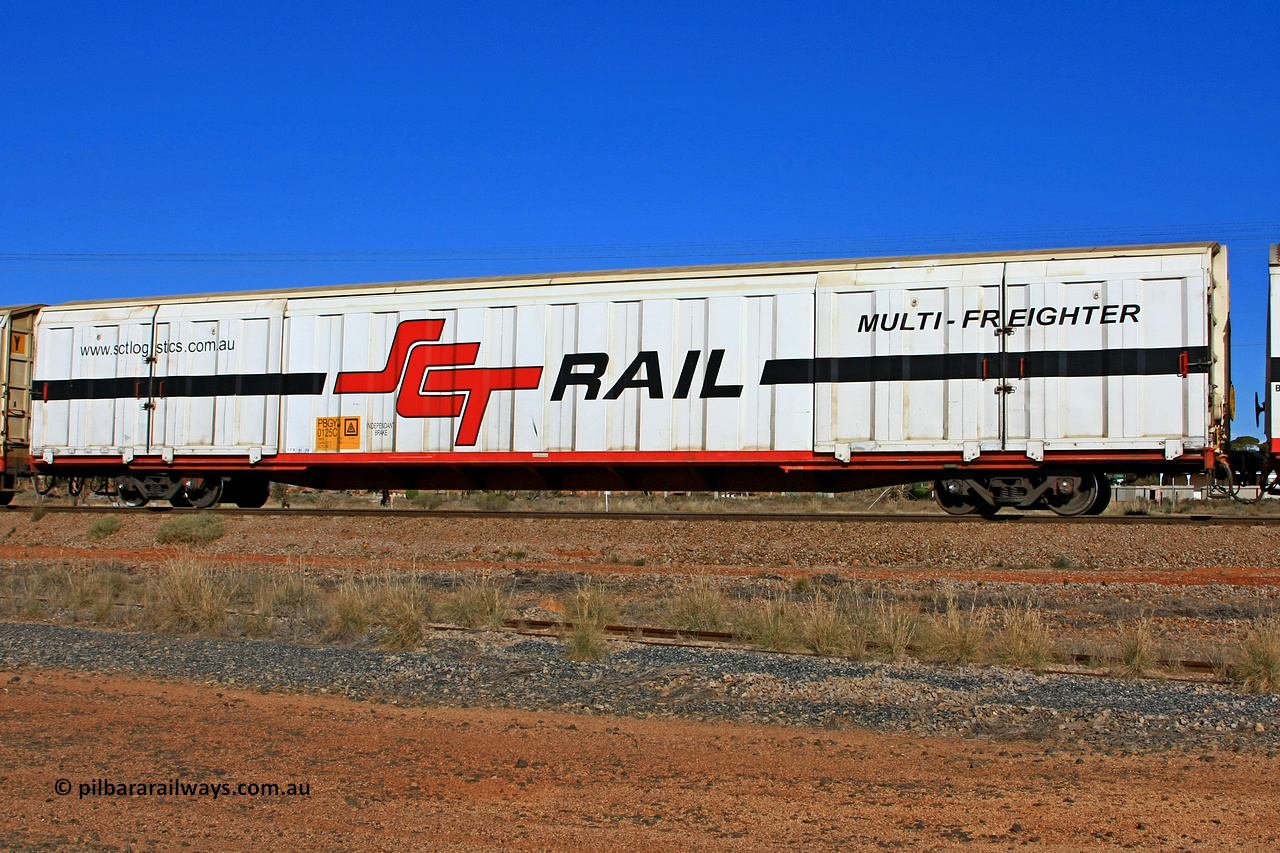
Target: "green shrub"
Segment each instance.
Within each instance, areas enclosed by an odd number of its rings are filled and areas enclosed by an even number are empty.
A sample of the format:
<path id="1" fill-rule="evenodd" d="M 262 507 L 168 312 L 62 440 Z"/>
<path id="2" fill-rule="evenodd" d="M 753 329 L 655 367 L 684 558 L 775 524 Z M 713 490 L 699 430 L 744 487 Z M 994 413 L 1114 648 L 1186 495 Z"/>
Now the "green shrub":
<path id="1" fill-rule="evenodd" d="M 97 519 L 92 523 L 86 535 L 87 539 L 92 542 L 100 541 L 118 532 L 123 526 L 119 519 L 114 516 L 106 516 Z"/>
<path id="2" fill-rule="evenodd" d="M 220 538 L 225 534 L 225 529 L 220 519 L 209 513 L 202 513 L 194 515 L 185 514 L 163 521 L 158 527 L 155 539 L 158 544 L 177 544 L 200 545 L 207 544 Z"/>
<path id="3" fill-rule="evenodd" d="M 477 496 L 472 503 L 479 509 L 487 511 L 496 511 L 505 509 L 511 504 L 511 499 L 504 494 L 491 492 L 484 492 Z"/>
<path id="4" fill-rule="evenodd" d="M 406 490 L 406 496 L 413 505 L 429 510 L 437 508 L 445 502 L 445 497 L 439 493 L 433 492 L 420 492 L 416 490 Z M 412 491 L 412 496 L 408 493 Z"/>

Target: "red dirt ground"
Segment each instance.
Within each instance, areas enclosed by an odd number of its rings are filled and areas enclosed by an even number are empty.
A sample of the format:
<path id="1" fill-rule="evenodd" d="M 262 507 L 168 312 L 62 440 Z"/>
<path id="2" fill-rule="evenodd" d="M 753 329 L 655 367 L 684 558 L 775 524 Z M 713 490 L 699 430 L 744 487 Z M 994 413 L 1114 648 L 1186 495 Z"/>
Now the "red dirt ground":
<path id="1" fill-rule="evenodd" d="M 1280 759 L 1228 752 L 1105 755 L 1071 747 L 913 737 L 872 733 L 469 709 L 401 708 L 323 697 L 271 694 L 200 685 L 22 669 L 0 674 L 0 795 L 7 806 L 0 820 L 0 846 L 6 849 L 259 851 L 266 845 L 282 850 L 695 850 L 955 848 L 966 842 L 1056 850 L 1126 847 L 1142 849 L 1276 849 L 1280 832 L 1273 781 Z M 310 785 L 308 797 L 79 797 L 79 785 L 104 778 L 119 782 L 160 782 L 177 777 L 187 782 L 295 782 Z M 71 782 L 71 793 L 62 797 L 54 789 L 59 778 Z"/>

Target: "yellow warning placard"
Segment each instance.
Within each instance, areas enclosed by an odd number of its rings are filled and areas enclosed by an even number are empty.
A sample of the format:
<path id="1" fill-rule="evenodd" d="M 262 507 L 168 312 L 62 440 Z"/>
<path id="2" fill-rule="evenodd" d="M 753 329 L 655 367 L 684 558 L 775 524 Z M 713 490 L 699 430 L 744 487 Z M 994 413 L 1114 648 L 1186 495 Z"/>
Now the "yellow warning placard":
<path id="1" fill-rule="evenodd" d="M 339 417 L 316 417 L 315 449 L 319 451 L 361 450 L 361 416 L 341 416 Z"/>
<path id="2" fill-rule="evenodd" d="M 361 429 L 361 418 L 357 416 L 341 416 L 341 429 L 339 439 L 339 450 L 346 450 L 353 449 L 358 451 L 361 447 L 360 433 Z"/>

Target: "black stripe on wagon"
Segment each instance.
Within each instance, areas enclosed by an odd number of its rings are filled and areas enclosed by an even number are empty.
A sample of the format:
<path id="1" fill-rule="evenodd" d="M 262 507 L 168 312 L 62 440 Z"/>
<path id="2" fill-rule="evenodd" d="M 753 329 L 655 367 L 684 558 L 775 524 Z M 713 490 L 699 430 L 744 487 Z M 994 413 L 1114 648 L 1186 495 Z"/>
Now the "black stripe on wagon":
<path id="1" fill-rule="evenodd" d="M 240 396 L 267 396 L 322 395 L 327 374 L 323 373 L 266 374 L 193 375 L 154 377 L 126 377 L 36 381 L 32 390 L 37 399 L 48 401 L 98 399 Z"/>
<path id="2" fill-rule="evenodd" d="M 1040 351 L 1034 352 L 929 354 L 770 360 L 764 364 L 760 385 L 779 385 L 825 383 L 854 383 L 884 381 L 922 381 L 957 379 L 1114 376 L 1207 373 L 1209 365 L 1207 346 L 1184 348 L 1166 348 Z"/>

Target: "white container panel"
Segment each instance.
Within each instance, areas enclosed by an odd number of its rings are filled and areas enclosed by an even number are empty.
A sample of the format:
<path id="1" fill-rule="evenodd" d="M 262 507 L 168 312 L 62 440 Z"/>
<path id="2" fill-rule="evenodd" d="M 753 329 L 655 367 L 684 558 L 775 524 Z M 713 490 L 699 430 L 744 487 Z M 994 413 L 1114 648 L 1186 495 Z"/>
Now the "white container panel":
<path id="1" fill-rule="evenodd" d="M 252 446 L 269 455 L 278 451 L 279 421 L 279 395 L 275 393 L 214 393 L 220 383 L 260 386 L 280 371 L 284 300 L 162 305 L 155 314 L 154 337 L 157 347 L 155 368 L 156 390 L 150 437 L 150 453 L 165 448 L 211 454 L 242 453 Z"/>
<path id="2" fill-rule="evenodd" d="M 619 384 L 635 365 L 640 351 L 640 334 L 641 304 L 637 302 L 617 302 L 609 304 L 608 325 L 609 336 L 604 351 L 610 354 L 610 361 L 605 376 L 602 398 L 594 408 L 603 411 L 606 424 L 606 450 L 612 452 L 638 450 L 639 420 L 639 395 L 644 392 L 637 388 L 628 388 L 610 402 L 609 397 L 616 392 Z M 645 377 L 645 368 L 640 368 L 638 373 L 628 377 L 629 382 Z"/>
<path id="3" fill-rule="evenodd" d="M 947 395 L 945 379 L 903 382 L 904 439 L 909 442 L 926 441 L 938 444 L 947 438 L 946 427 Z M 946 351 L 945 292 L 942 288 L 907 289 L 903 309 L 916 326 L 916 333 L 903 336 L 903 354 L 928 354 Z"/>
<path id="4" fill-rule="evenodd" d="M 607 451 L 611 424 L 604 414 L 604 407 L 600 399 L 613 386 L 607 371 L 594 400 L 587 400 L 579 386 L 570 386 L 565 395 L 566 400 L 571 396 L 578 402 L 573 411 L 573 439 L 572 450 L 587 452 Z M 575 353 L 611 353 L 611 305 L 606 302 L 590 302 L 578 305 L 577 318 L 577 343 Z M 626 352 L 620 352 L 618 356 L 610 358 L 610 367 L 614 367 L 617 360 L 626 360 Z"/>
<path id="5" fill-rule="evenodd" d="M 672 418 L 674 424 L 671 449 L 679 451 L 701 451 L 706 447 L 705 428 L 705 402 L 700 398 L 702 380 L 707 368 L 707 300 L 683 298 L 676 300 L 673 322 L 674 330 L 674 353 L 682 354 L 673 363 L 673 369 L 682 372 L 689 352 L 696 353 L 693 370 L 688 388 L 681 397 L 672 400 Z M 680 376 L 676 375 L 673 384 L 673 396 Z"/>
<path id="6" fill-rule="evenodd" d="M 322 318 L 304 314 L 285 317 L 284 326 L 283 372 L 327 372 L 320 366 L 327 363 L 327 349 L 323 355 L 319 351 L 319 332 Z M 324 398 L 319 396 L 283 396 L 280 403 L 282 428 L 281 445 L 285 453 L 309 453 L 315 450 L 314 419 Z M 326 392 L 334 381 L 326 377 L 325 388 Z"/>
<path id="7" fill-rule="evenodd" d="M 748 359 L 744 341 L 741 297 L 726 296 L 709 299 L 707 307 L 707 348 L 710 353 L 720 349 L 724 353 L 717 379 L 718 386 L 745 384 L 758 378 L 759 372 L 745 373 L 748 360 L 753 366 L 757 359 Z M 704 429 L 705 440 L 704 449 L 708 451 L 730 451 L 739 449 L 741 440 L 742 405 L 737 399 L 726 397 L 704 399 L 705 412 Z"/>
<path id="8" fill-rule="evenodd" d="M 548 318 L 543 387 L 539 393 L 541 398 L 539 408 L 542 412 L 543 445 L 531 449 L 562 452 L 572 451 L 577 445 L 575 435 L 577 398 L 576 386 L 570 386 L 559 401 L 545 390 L 550 387 L 554 390 L 565 355 L 579 352 L 579 320 L 580 306 L 573 304 L 550 305 L 546 310 Z"/>
<path id="9" fill-rule="evenodd" d="M 675 302 L 669 299 L 651 299 L 641 303 L 641 349 L 655 354 L 659 368 L 658 376 L 649 378 L 652 383 L 656 378 L 656 384 L 650 387 L 657 393 L 639 392 L 639 435 L 638 450 L 660 452 L 674 449 L 672 424 L 673 420 L 675 371 L 679 369 L 683 353 L 677 353 L 674 343 L 675 329 Z"/>
<path id="10" fill-rule="evenodd" d="M 148 412 L 144 407 L 149 367 L 145 359 L 150 350 L 155 305 L 74 310 L 44 309 L 38 317 L 35 339 L 36 362 L 33 375 L 35 382 L 77 380 L 108 383 L 119 388 L 124 396 L 42 400 L 42 389 L 36 384 L 33 395 L 33 454 L 49 448 L 60 454 L 111 454 L 129 450 L 146 452 Z"/>
<path id="11" fill-rule="evenodd" d="M 485 360 L 485 366 L 493 368 L 506 368 L 516 365 L 517 311 L 515 306 L 487 309 L 485 319 L 484 345 L 481 350 Z M 477 449 L 489 452 L 510 452 L 513 448 L 514 392 L 491 392 L 482 426 L 480 445 Z"/>
<path id="12" fill-rule="evenodd" d="M 554 307 L 535 305 L 521 305 L 515 308 L 515 342 L 513 360 L 508 364 L 542 367 L 540 387 L 506 392 L 511 397 L 512 427 L 511 450 L 519 452 L 543 452 L 549 442 L 544 433 L 543 400 L 550 398 L 546 390 L 555 380 L 555 372 L 551 365 L 559 365 L 559 359 L 552 361 L 549 357 L 557 345 L 550 337 L 549 325 L 554 314 Z"/>
<path id="13" fill-rule="evenodd" d="M 773 402 L 773 449 L 780 451 L 798 451 L 812 449 L 814 440 L 814 389 L 810 386 L 779 385 L 772 386 Z M 780 359 L 811 358 L 815 351 L 815 326 L 814 299 L 810 294 L 790 293 L 775 297 L 774 357 Z"/>
<path id="14" fill-rule="evenodd" d="M 39 328 L 35 348 L 38 354 L 37 365 L 34 375 L 37 383 L 43 379 L 71 378 L 75 351 L 75 329 L 71 327 L 45 327 Z M 70 429 L 72 400 L 56 400 L 40 403 L 40 386 L 35 384 L 33 396 L 38 403 L 33 406 L 32 437 L 32 448 L 67 448 L 70 444 Z"/>

